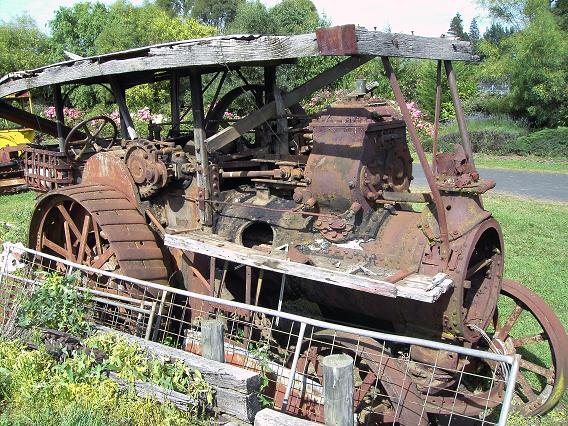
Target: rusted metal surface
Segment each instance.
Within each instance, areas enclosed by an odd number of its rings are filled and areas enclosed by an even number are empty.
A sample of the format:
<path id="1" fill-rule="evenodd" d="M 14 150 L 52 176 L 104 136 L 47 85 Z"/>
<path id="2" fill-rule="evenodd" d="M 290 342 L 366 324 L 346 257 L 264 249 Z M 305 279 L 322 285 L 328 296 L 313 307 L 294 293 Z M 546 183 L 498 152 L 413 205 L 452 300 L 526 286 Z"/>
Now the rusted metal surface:
<path id="1" fill-rule="evenodd" d="M 22 165 L 26 184 L 29 188 L 39 192 L 45 192 L 69 186 L 75 183 L 77 172 L 69 161 L 64 153 L 58 151 L 57 147 L 37 147 L 28 145 L 23 151 Z"/>
<path id="2" fill-rule="evenodd" d="M 328 28 L 318 28 L 316 31 L 316 36 L 319 53 L 325 55 L 336 55 L 338 56 L 358 54 L 356 31 L 355 25 L 350 24 Z"/>
<path id="3" fill-rule="evenodd" d="M 518 382 L 522 394 L 520 400 L 514 407 L 522 414 L 526 416 L 533 416 L 540 415 L 549 411 L 559 403 L 563 396 L 568 378 L 568 339 L 565 328 L 548 304 L 538 295 L 520 283 L 509 279 L 504 279 L 501 292 L 505 298 L 511 300 L 514 307 L 506 315 L 497 311 L 494 318 L 495 334 L 494 339 L 502 348 L 504 353 L 532 353 L 531 349 L 538 345 L 547 355 L 536 360 L 528 356 L 521 361 Z M 523 315 L 522 325 L 518 320 Z M 534 328 L 536 322 L 540 328 Z"/>
<path id="4" fill-rule="evenodd" d="M 135 278 L 168 283 L 168 272 L 164 263 L 164 254 L 158 245 L 156 237 L 134 205 L 130 203 L 124 194 L 109 186 L 84 184 L 56 191 L 52 191 L 40 200 L 31 220 L 29 236 L 29 246 L 39 251 L 51 253 L 80 264 L 110 271 L 119 271 L 124 274 Z"/>

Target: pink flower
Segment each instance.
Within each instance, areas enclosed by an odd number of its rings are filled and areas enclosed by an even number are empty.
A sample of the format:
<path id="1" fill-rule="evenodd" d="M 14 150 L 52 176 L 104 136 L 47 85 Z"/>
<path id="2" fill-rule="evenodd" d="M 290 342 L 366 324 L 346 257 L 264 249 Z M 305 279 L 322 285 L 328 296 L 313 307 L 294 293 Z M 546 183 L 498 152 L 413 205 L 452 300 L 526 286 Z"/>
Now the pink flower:
<path id="1" fill-rule="evenodd" d="M 53 119 L 57 118 L 56 117 L 56 111 L 54 106 L 51 106 L 44 110 L 43 114 L 44 114 L 46 118 Z"/>
<path id="2" fill-rule="evenodd" d="M 117 110 L 115 110 L 109 114 L 109 116 L 115 123 L 120 124 L 120 112 Z"/>
<path id="3" fill-rule="evenodd" d="M 142 121 L 146 121 L 148 122 L 150 121 L 152 116 L 151 115 L 150 109 L 147 107 L 145 107 L 137 111 L 138 118 L 142 120 Z"/>

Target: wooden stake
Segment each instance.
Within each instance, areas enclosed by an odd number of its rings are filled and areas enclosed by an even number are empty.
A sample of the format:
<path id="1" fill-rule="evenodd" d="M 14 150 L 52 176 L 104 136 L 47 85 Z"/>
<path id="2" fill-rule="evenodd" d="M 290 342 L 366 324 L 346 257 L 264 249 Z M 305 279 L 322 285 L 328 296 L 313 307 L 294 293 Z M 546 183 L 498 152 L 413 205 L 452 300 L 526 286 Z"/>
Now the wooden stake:
<path id="1" fill-rule="evenodd" d="M 353 403 L 354 382 L 353 369 L 354 364 L 353 358 L 345 354 L 327 355 L 323 361 L 324 409 L 325 424 L 336 426 L 354 426 Z"/>
<path id="2" fill-rule="evenodd" d="M 224 323 L 220 320 L 202 320 L 201 325 L 201 340 L 202 356 L 208 359 L 220 362 L 225 362 L 224 347 Z"/>

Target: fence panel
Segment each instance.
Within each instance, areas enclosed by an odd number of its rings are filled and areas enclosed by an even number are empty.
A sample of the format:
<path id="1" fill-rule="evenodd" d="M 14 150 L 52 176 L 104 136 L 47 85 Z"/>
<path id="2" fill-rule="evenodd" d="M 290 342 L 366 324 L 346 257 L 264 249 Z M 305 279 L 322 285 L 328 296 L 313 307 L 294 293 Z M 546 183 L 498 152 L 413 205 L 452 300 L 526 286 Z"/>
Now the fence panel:
<path id="1" fill-rule="evenodd" d="M 94 323 L 196 353 L 201 354 L 201 321 L 214 318 L 222 320 L 225 326 L 225 362 L 260 372 L 263 378 L 260 400 L 263 405 L 297 416 L 324 422 L 323 359 L 326 355 L 347 354 L 354 360 L 354 405 L 357 424 L 377 424 L 400 421 L 406 424 L 427 424 L 428 417 L 437 416 L 439 424 L 453 424 L 462 419 L 478 420 L 484 425 L 504 425 L 510 408 L 519 364 L 518 358 L 493 352 L 470 349 L 437 342 L 346 326 L 253 305 L 230 301 L 126 277 L 102 270 L 94 269 L 31 250 L 9 246 L 0 263 L 0 331 L 5 335 L 16 330 L 18 307 L 22 297 L 28 297 L 36 286 L 40 286 L 46 273 L 75 274 L 79 283 L 78 291 L 88 291 L 91 297 L 88 309 Z"/>

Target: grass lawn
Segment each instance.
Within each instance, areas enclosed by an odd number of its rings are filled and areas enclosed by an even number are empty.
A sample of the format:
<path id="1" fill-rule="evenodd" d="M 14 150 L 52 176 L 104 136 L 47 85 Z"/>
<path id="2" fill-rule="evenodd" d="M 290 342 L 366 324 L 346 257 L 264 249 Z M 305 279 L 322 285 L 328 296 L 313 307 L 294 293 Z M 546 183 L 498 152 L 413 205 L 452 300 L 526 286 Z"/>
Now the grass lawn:
<path id="1" fill-rule="evenodd" d="M 505 276 L 520 281 L 543 297 L 554 310 L 564 325 L 568 327 L 568 286 L 566 281 L 568 277 L 568 203 L 549 203 L 509 196 L 489 194 L 484 199 L 486 209 L 492 212 L 502 226 L 505 243 Z M 0 197 L 0 240 L 26 241 L 27 225 L 33 208 L 35 197 L 34 192 Z M 568 424 L 568 411 L 559 411 L 543 419 L 543 424 L 559 424 L 564 421 Z M 541 424 L 526 421 L 513 416 L 511 424 Z M 537 344 L 532 352 L 539 357 L 541 348 Z M 564 395 L 564 407 L 568 406 L 568 397 Z M 558 421 L 558 415 L 563 419 Z"/>

